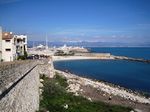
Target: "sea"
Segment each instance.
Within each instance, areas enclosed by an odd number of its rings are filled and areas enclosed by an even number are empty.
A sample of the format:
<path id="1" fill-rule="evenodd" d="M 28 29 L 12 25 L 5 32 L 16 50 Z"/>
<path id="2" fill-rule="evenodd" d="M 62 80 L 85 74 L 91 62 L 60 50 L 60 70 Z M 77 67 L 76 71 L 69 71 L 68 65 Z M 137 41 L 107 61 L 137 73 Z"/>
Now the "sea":
<path id="1" fill-rule="evenodd" d="M 93 79 L 100 80 L 115 84 L 125 88 L 145 93 L 150 95 L 150 63 L 137 62 L 122 60 L 68 60 L 66 61 L 58 61 L 54 62 L 54 65 L 55 69 L 61 70 L 65 71 L 66 70 L 77 75 L 87 77 Z M 113 55 L 121 56 L 125 56 L 137 58 L 150 59 L 150 48 L 147 47 L 143 48 L 145 47 L 140 48 L 140 47 L 130 48 L 128 47 L 124 48 L 114 47 L 108 48 L 99 47 L 101 48 L 95 47 L 91 47 L 93 48 L 88 48 L 91 52 L 102 53 L 110 53 Z"/>

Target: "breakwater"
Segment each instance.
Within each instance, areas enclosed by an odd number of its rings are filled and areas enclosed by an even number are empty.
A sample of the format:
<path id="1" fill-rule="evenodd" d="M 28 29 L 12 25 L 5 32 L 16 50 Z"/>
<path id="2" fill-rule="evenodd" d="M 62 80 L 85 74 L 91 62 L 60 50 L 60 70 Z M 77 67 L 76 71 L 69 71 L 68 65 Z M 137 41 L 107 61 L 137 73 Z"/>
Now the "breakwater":
<path id="1" fill-rule="evenodd" d="M 123 56 L 116 56 L 112 55 L 111 57 L 115 59 L 125 60 L 132 61 L 142 62 L 146 63 L 150 63 L 150 60 L 148 60 L 140 58 L 135 58 Z"/>
<path id="2" fill-rule="evenodd" d="M 39 93 L 40 80 L 39 74 L 44 74 L 50 77 L 51 74 L 52 76 L 52 64 L 46 62 L 49 62 L 47 61 L 39 60 L 35 60 L 33 61 L 21 61 L 9 62 L 1 63 L 0 66 L 0 111 L 3 112 L 34 112 L 38 110 L 39 108 L 39 97 L 40 91 Z"/>

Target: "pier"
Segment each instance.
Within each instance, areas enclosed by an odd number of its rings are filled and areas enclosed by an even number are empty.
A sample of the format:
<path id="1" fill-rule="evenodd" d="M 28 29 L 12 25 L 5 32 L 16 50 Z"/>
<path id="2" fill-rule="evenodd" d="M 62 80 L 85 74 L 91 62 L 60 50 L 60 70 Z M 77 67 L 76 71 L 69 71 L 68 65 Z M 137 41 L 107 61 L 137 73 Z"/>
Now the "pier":
<path id="1" fill-rule="evenodd" d="M 122 56 L 116 56 L 112 55 L 113 58 L 116 59 L 124 60 L 133 61 L 142 62 L 146 63 L 150 63 L 150 60 L 148 60 L 140 58 L 135 58 Z"/>

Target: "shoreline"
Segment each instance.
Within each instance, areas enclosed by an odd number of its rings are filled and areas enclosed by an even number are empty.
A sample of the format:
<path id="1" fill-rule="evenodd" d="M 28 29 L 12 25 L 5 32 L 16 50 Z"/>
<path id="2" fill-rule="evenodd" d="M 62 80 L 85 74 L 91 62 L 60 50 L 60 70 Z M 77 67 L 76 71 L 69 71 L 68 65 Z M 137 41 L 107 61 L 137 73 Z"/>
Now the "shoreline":
<path id="1" fill-rule="evenodd" d="M 134 94 L 146 97 L 148 96 L 142 95 L 145 93 L 146 93 L 148 92 L 140 91 L 139 91 L 131 89 L 121 86 L 117 84 L 114 84 L 114 83 L 103 80 L 94 79 L 94 78 L 86 76 L 82 76 L 72 73 L 71 72 L 67 70 L 65 71 L 66 70 L 62 70 L 54 69 L 56 70 L 70 74 L 72 74 L 76 76 L 77 76 L 91 80 L 95 82 L 98 82 L 103 83 L 112 87 L 115 87 L 119 89 L 124 90 L 130 93 L 134 93 Z M 150 97 L 149 95 L 148 98 L 150 98 Z M 150 95 L 150 93 L 147 94 Z"/>
<path id="2" fill-rule="evenodd" d="M 110 94 L 119 95 L 120 97 L 124 97 L 124 98 L 132 100 L 137 101 L 140 103 L 146 103 L 150 104 L 150 98 L 148 99 L 147 100 L 144 96 L 138 95 L 132 92 L 132 93 L 126 90 L 129 90 L 126 88 L 125 90 L 124 88 L 119 86 L 118 88 L 117 85 L 115 86 L 109 84 L 111 83 L 107 84 L 104 82 L 96 81 L 92 79 L 79 76 L 78 75 L 64 72 L 64 71 L 54 69 L 56 70 L 54 71 L 62 74 L 67 78 L 76 78 L 80 80 L 82 82 L 83 80 L 83 82 L 91 85 L 97 87 L 103 87 L 101 88 L 104 92 L 108 92 Z M 106 89 L 107 87 L 108 91 L 104 89 Z M 126 96 L 122 95 L 125 94 L 126 94 Z M 130 97 L 125 97 L 128 96 Z M 115 90 L 117 91 L 114 91 Z"/>
<path id="3" fill-rule="evenodd" d="M 150 112 L 150 99 L 149 95 L 148 97 L 141 93 L 137 91 L 131 89 L 125 88 L 119 85 L 111 83 L 111 82 L 104 81 L 88 78 L 90 77 L 85 77 L 79 76 L 75 74 L 71 74 L 71 73 L 65 71 L 55 70 L 55 72 L 62 74 L 62 76 L 66 78 L 69 85 L 67 90 L 69 91 L 67 92 L 71 92 L 78 96 L 79 95 L 86 97 L 88 100 L 93 101 L 100 101 L 105 102 L 109 104 L 116 105 L 120 105 L 133 108 L 136 112 Z M 116 59 L 113 55 L 101 57 L 95 56 L 89 56 L 83 55 L 85 56 L 53 56 L 52 59 L 53 62 L 58 61 L 80 60 L 125 60 L 123 59 Z M 128 60 L 127 58 L 126 60 Z M 136 62 L 138 62 L 137 60 Z M 130 62 L 130 59 L 129 60 Z"/>
<path id="4" fill-rule="evenodd" d="M 108 57 L 103 57 L 89 56 L 52 56 L 52 60 L 53 62 L 60 61 L 65 61 L 80 60 L 125 60 L 123 59 L 118 59 L 114 58 L 113 54 L 112 56 Z M 96 81 L 104 83 L 109 85 L 109 84 L 114 86 L 115 87 L 116 87 L 127 90 L 128 91 L 141 95 L 147 97 L 149 97 L 150 99 L 150 93 L 149 93 L 142 91 L 133 90 L 125 87 L 119 86 L 121 85 L 110 83 L 112 82 L 108 82 L 104 80 L 102 80 L 92 79 L 91 77 L 87 77 L 81 76 L 81 77 L 93 80 L 94 81 Z M 63 70 L 62 70 L 62 72 L 67 72 Z M 145 96 L 144 93 L 148 95 Z"/>
<path id="5" fill-rule="evenodd" d="M 108 84 L 104 82 L 98 81 L 92 79 L 86 78 L 74 74 L 63 72 L 65 71 L 56 70 L 55 68 L 55 72 L 57 72 L 67 79 L 68 85 L 69 83 L 68 90 L 69 92 L 73 92 L 76 95 L 81 95 L 86 97 L 90 100 L 102 100 L 105 102 L 113 104 L 118 104 L 132 107 L 136 109 L 141 110 L 145 112 L 148 112 L 150 109 L 150 98 L 146 98 L 142 95 L 137 93 L 137 95 L 133 90 L 133 92 L 127 89 L 125 89 L 122 87 L 116 85 L 116 86 L 111 85 L 111 83 L 108 83 Z M 114 100 L 108 101 L 109 97 L 110 97 Z"/>

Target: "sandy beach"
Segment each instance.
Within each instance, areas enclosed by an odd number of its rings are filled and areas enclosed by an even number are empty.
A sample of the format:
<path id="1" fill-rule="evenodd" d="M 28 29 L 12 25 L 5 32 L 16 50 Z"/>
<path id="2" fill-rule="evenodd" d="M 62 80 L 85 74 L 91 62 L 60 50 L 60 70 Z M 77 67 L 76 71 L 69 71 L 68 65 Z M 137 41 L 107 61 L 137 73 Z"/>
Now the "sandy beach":
<path id="1" fill-rule="evenodd" d="M 89 56 L 52 56 L 53 61 L 57 61 L 70 60 L 81 60 L 92 59 L 90 60 L 95 59 L 115 59 L 112 57 L 103 57 Z"/>

